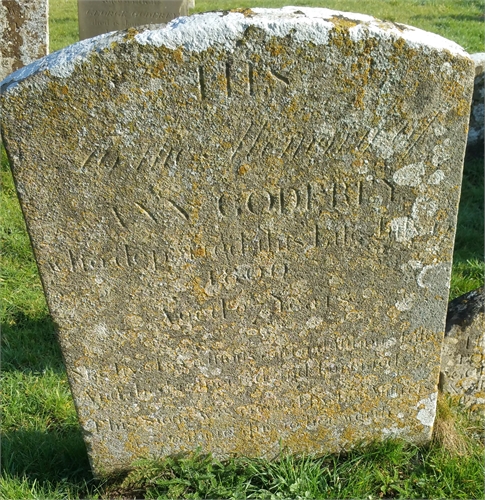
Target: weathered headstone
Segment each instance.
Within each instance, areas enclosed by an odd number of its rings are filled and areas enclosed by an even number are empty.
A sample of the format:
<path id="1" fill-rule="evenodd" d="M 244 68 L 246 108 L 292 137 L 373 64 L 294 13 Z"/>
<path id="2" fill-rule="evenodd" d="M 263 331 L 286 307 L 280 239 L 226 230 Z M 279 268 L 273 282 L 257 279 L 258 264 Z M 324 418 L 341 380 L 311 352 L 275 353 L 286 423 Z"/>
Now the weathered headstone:
<path id="1" fill-rule="evenodd" d="M 467 293 L 451 301 L 449 305 L 442 353 L 441 368 L 441 386 L 443 391 L 457 397 L 464 406 L 476 410 L 485 410 L 485 296 L 484 287 Z"/>
<path id="2" fill-rule="evenodd" d="M 485 53 L 476 53 L 471 56 L 475 64 L 475 76 L 474 89 L 471 108 L 469 129 L 467 146 L 470 149 L 480 153 L 483 155 L 484 151 L 484 147 L 485 114 Z"/>
<path id="3" fill-rule="evenodd" d="M 48 53 L 48 0 L 1 0 L 0 5 L 0 81 L 4 79 L 7 75 L 23 66 L 27 65 Z"/>
<path id="4" fill-rule="evenodd" d="M 113 31 L 126 29 L 132 27 L 147 25 L 165 24 L 178 17 L 188 14 L 188 5 L 187 0 L 78 0 L 78 12 L 79 34 L 81 40 Z"/>
<path id="5" fill-rule="evenodd" d="M 429 440 L 434 419 L 460 181 L 474 73 L 473 61 L 455 44 L 435 35 L 401 25 L 383 23 L 367 16 L 317 9 L 291 7 L 201 14 L 176 20 L 161 30 L 117 33 L 82 42 L 3 82 L 3 133 L 50 309 L 55 321 L 75 401 L 96 474 L 123 466 L 139 455 L 167 455 L 201 448 L 217 456 L 274 454 L 284 445 L 289 451 L 333 451 L 366 440 L 398 436 L 418 442 Z"/>

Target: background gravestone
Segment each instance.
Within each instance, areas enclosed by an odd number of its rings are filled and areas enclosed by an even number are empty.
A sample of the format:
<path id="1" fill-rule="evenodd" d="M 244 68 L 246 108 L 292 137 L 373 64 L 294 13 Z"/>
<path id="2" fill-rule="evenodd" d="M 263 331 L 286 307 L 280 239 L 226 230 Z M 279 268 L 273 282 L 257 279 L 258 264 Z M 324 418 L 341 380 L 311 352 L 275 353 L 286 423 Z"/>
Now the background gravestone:
<path id="1" fill-rule="evenodd" d="M 165 24 L 177 17 L 188 14 L 188 0 L 78 0 L 78 12 L 79 32 L 80 40 L 90 38 L 100 34 L 142 25 Z"/>
<path id="2" fill-rule="evenodd" d="M 485 299 L 484 286 L 465 294 L 451 301 L 449 305 L 442 353 L 440 381 L 442 390 L 458 398 L 465 407 L 475 410 L 485 411 Z"/>
<path id="3" fill-rule="evenodd" d="M 468 138 L 468 148 L 482 155 L 484 154 L 484 139 L 485 103 L 485 53 L 476 53 L 471 56 L 475 64 L 475 79 L 470 118 Z"/>
<path id="4" fill-rule="evenodd" d="M 275 454 L 282 445 L 295 452 L 325 452 L 349 447 L 360 441 L 398 436 L 418 442 L 429 440 L 434 419 L 455 227 L 474 71 L 473 62 L 456 44 L 413 28 L 380 22 L 368 16 L 307 8 L 210 13 L 183 18 L 159 30 L 110 34 L 74 45 L 13 76 L 2 85 L 2 131 L 52 316 L 56 322 L 75 402 L 96 474 L 124 466 L 141 454 L 167 455 L 201 448 L 218 456 Z M 24 115 L 26 102 L 34 112 Z"/>
<path id="5" fill-rule="evenodd" d="M 23 66 L 28 64 L 48 53 L 48 0 L 1 0 L 0 5 L 0 81 L 4 79 L 7 75 Z"/>

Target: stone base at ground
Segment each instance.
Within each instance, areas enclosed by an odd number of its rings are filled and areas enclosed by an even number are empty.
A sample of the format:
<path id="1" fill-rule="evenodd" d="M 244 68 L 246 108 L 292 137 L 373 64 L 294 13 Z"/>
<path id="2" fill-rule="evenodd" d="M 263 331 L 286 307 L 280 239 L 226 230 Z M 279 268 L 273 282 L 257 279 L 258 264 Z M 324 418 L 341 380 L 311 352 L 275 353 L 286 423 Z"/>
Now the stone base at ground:
<path id="1" fill-rule="evenodd" d="M 442 353 L 440 384 L 442 390 L 450 395 L 459 397 L 461 402 L 468 408 L 485 410 L 485 313 L 484 309 L 485 303 L 484 287 L 483 287 L 456 298 L 449 304 L 445 336 Z"/>

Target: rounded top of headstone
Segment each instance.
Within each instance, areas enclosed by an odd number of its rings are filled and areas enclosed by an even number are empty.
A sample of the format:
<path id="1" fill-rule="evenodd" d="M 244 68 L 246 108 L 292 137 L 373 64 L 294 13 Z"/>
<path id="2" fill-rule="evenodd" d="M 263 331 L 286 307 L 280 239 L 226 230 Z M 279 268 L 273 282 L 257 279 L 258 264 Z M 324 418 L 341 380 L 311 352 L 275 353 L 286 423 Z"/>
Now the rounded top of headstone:
<path id="1" fill-rule="evenodd" d="M 241 38 L 249 27 L 260 28 L 270 36 L 281 38 L 291 33 L 298 41 L 324 45 L 329 43 L 329 34 L 334 30 L 347 30 L 352 41 L 357 41 L 372 38 L 394 40 L 402 40 L 411 48 L 427 48 L 437 50 L 445 50 L 455 55 L 469 56 L 459 45 L 438 35 L 398 23 L 380 21 L 368 15 L 338 11 L 324 8 L 294 7 L 287 6 L 280 9 L 270 9 L 260 8 L 202 13 L 176 19 L 162 28 L 113 32 L 82 41 L 47 56 L 9 75 L 0 85 L 0 90 L 4 92 L 34 74 L 47 71 L 53 76 L 63 78 L 69 76 L 77 65 L 88 59 L 92 53 L 108 50 L 115 45 L 134 42 L 143 45 L 163 46 L 173 50 L 179 48 L 189 51 L 200 52 L 214 46 L 223 46 L 230 51 Z"/>
<path id="2" fill-rule="evenodd" d="M 328 33 L 338 27 L 343 27 L 348 29 L 352 39 L 357 40 L 369 37 L 394 37 L 403 38 L 410 44 L 448 50 L 453 53 L 465 53 L 459 45 L 435 34 L 401 24 L 381 21 L 369 15 L 339 11 L 323 8 L 299 7 L 288 6 L 278 9 L 257 8 L 224 12 L 211 12 L 178 19 L 167 25 L 167 29 L 162 31 L 156 30 L 139 34 L 135 38 L 141 43 L 148 43 L 175 48 L 182 46 L 187 50 L 200 51 L 205 50 L 211 45 L 217 42 L 230 45 L 241 36 L 249 26 L 259 27 L 273 36 L 284 37 L 297 26 L 299 33 L 295 35 L 303 41 L 309 41 L 319 45 L 328 43 Z M 200 36 L 200 22 L 204 22 L 204 37 Z"/>

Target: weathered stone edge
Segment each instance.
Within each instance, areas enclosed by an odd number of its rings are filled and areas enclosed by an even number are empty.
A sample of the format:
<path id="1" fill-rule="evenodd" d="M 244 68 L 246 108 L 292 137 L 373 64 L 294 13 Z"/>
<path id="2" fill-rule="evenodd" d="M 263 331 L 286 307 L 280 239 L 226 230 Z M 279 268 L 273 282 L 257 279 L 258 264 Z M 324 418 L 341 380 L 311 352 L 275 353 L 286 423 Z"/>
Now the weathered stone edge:
<path id="1" fill-rule="evenodd" d="M 257 27 L 267 32 L 269 36 L 284 37 L 298 25 L 298 32 L 294 35 L 302 42 L 310 42 L 320 46 L 328 43 L 330 32 L 341 25 L 348 29 L 350 37 L 354 41 L 370 38 L 377 38 L 393 40 L 403 39 L 410 48 L 426 48 L 430 50 L 446 50 L 455 55 L 471 58 L 459 45 L 438 35 L 405 25 L 381 21 L 370 16 L 321 8 L 297 7 L 284 7 L 280 9 L 267 9 L 259 8 L 231 11 L 208 12 L 175 19 L 163 28 L 142 31 L 133 36 L 124 31 L 112 32 L 79 42 L 45 57 L 13 73 L 0 83 L 0 94 L 12 90 L 21 82 L 31 76 L 40 72 L 49 71 L 51 75 L 62 78 L 70 75 L 76 66 L 88 58 L 91 53 L 100 52 L 114 44 L 130 41 L 134 38 L 141 45 L 163 46 L 172 50 L 182 47 L 187 51 L 201 52 L 215 45 L 221 45 L 231 50 L 236 40 L 240 39 L 248 27 Z"/>

